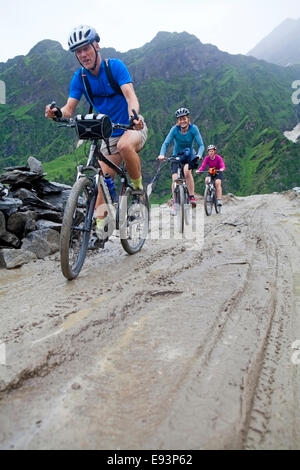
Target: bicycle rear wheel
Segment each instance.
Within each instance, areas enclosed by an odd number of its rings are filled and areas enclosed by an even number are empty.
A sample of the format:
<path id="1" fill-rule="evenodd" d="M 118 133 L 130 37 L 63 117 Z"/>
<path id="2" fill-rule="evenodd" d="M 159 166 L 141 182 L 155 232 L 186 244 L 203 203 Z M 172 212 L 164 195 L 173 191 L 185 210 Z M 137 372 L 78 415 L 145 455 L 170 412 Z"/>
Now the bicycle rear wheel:
<path id="1" fill-rule="evenodd" d="M 213 202 L 213 195 L 208 185 L 207 184 L 205 189 L 204 196 L 204 206 L 206 215 L 209 216 L 212 214 Z"/>
<path id="2" fill-rule="evenodd" d="M 96 197 L 96 191 L 92 182 L 88 178 L 84 177 L 77 180 L 71 191 L 65 208 L 60 237 L 60 246 L 61 268 L 63 274 L 69 281 L 77 277 L 83 265 L 87 251 L 91 227 L 93 213 Z"/>
<path id="3" fill-rule="evenodd" d="M 176 186 L 174 193 L 176 212 L 177 224 L 177 228 L 179 233 L 183 233 L 184 229 L 184 190 L 182 185 L 181 184 Z"/>
<path id="4" fill-rule="evenodd" d="M 149 203 L 147 194 L 145 190 L 134 191 L 130 188 L 127 188 L 124 194 L 120 198 L 119 212 L 118 215 L 120 234 L 120 238 L 123 249 L 129 254 L 134 254 L 141 250 L 145 242 L 149 228 Z"/>

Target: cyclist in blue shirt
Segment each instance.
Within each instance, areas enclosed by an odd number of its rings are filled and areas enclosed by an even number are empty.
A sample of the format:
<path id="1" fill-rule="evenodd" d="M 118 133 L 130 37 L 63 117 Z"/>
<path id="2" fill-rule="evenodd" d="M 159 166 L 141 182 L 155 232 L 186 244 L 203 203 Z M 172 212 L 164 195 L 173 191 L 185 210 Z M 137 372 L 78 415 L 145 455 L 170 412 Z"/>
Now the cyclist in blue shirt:
<path id="1" fill-rule="evenodd" d="M 175 156 L 180 156 L 180 160 L 185 163 L 184 172 L 190 197 L 190 202 L 194 208 L 196 205 L 196 200 L 194 194 L 194 181 L 192 173 L 192 169 L 196 168 L 199 159 L 202 155 L 205 148 L 202 137 L 197 126 L 191 123 L 190 116 L 190 111 L 186 108 L 179 108 L 175 113 L 176 121 L 177 119 L 176 125 L 172 127 L 162 145 L 158 159 L 162 161 L 165 160 L 165 154 L 170 144 L 174 143 L 173 154 Z M 177 172 L 179 163 L 173 161 L 171 165 L 172 181 L 172 189 L 173 203 L 171 209 L 171 214 L 175 216 L 174 199 L 174 182 L 177 177 Z M 198 146 L 197 155 L 193 148 L 194 141 Z"/>
<path id="2" fill-rule="evenodd" d="M 113 122 L 129 123 L 133 108 L 139 114 L 139 103 L 133 86 L 131 77 L 124 63 L 118 59 L 110 59 L 111 72 L 114 80 L 120 87 L 122 94 L 112 88 L 105 69 L 105 64 L 101 57 L 99 44 L 100 38 L 95 29 L 86 25 L 82 25 L 73 29 L 69 36 L 69 50 L 74 53 L 82 68 L 76 71 L 71 82 L 69 96 L 66 104 L 61 108 L 62 116 L 68 118 L 72 117 L 83 94 L 90 101 L 89 93 L 82 78 L 82 72 L 86 75 L 91 89 L 94 108 L 97 112 L 108 115 Z M 147 136 L 147 127 L 142 116 L 138 115 L 138 120 L 133 121 L 135 130 L 114 130 L 109 142 L 110 155 L 107 146 L 103 140 L 101 149 L 102 153 L 119 166 L 123 159 L 130 176 L 134 189 L 143 189 L 140 159 L 138 153 L 145 143 Z M 104 227 L 106 223 L 106 214 L 102 192 L 99 192 L 96 204 L 96 216 L 97 232 L 99 236 L 103 234 Z M 47 104 L 44 115 L 52 120 L 55 116 L 56 108 L 51 109 Z M 113 170 L 102 162 L 100 162 L 103 172 L 114 176 Z"/>

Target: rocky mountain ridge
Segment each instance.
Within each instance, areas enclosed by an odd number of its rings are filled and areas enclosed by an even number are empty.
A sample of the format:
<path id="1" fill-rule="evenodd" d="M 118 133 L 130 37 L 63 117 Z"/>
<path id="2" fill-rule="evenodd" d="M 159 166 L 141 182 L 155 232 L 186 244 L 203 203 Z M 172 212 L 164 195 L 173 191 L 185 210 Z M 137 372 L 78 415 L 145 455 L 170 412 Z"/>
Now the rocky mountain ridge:
<path id="1" fill-rule="evenodd" d="M 163 139 L 174 122 L 174 110 L 183 105 L 190 107 L 192 119 L 198 126 L 206 145 L 214 141 L 227 163 L 227 190 L 239 194 L 248 194 L 289 189 L 300 184 L 300 175 L 294 159 L 299 144 L 288 141 L 283 133 L 294 128 L 298 122 L 299 110 L 291 101 L 291 84 L 300 77 L 300 67 L 281 67 L 241 55 L 233 55 L 220 51 L 215 46 L 203 44 L 194 36 L 187 33 L 159 32 L 154 39 L 140 48 L 120 53 L 111 48 L 101 50 L 103 57 L 120 57 L 130 70 L 141 105 L 141 109 L 150 130 L 147 143 L 141 155 L 145 180 L 150 180 L 156 167 L 156 158 Z M 76 139 L 75 133 L 57 128 L 55 124 L 44 119 L 44 105 L 54 100 L 61 105 L 65 102 L 71 77 L 78 64 L 73 55 L 63 49 L 56 41 L 40 41 L 26 56 L 19 56 L 0 66 L 0 77 L 7 85 L 7 104 L 0 106 L 0 168 L 25 164 L 30 154 L 41 160 L 52 180 L 70 183 L 74 181 L 76 164 L 74 154 Z M 169 197 L 169 172 L 164 170 L 152 196 L 161 200 Z M 82 162 L 86 159 L 84 151 L 79 149 L 78 154 Z M 202 191 L 198 179 L 196 183 L 198 192 Z M 87 110 L 87 105 L 83 103 L 80 111 Z"/>

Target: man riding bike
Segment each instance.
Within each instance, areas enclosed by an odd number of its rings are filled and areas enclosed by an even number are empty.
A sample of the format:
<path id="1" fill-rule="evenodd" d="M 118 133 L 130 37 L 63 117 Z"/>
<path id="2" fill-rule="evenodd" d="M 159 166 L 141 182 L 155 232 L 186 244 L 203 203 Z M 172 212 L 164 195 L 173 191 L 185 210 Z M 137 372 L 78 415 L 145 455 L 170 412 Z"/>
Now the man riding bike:
<path id="1" fill-rule="evenodd" d="M 223 159 L 220 155 L 216 154 L 216 146 L 212 144 L 207 147 L 208 155 L 204 159 L 200 167 L 196 171 L 196 173 L 204 172 L 207 167 L 211 168 L 215 168 L 218 172 L 216 176 L 215 182 L 216 190 L 217 205 L 222 206 L 222 187 L 223 173 L 226 169 L 226 167 Z M 210 179 L 209 175 L 205 180 L 205 184 L 209 184 Z"/>
<path id="2" fill-rule="evenodd" d="M 179 156 L 181 162 L 185 164 L 184 168 L 184 172 L 192 206 L 192 207 L 196 207 L 196 200 L 194 194 L 194 181 L 192 173 L 192 169 L 196 168 L 199 160 L 203 154 L 204 148 L 203 140 L 198 128 L 196 125 L 191 123 L 190 116 L 190 112 L 187 108 L 181 107 L 175 113 L 176 121 L 176 125 L 171 128 L 165 140 L 162 145 L 158 159 L 161 161 L 165 160 L 165 155 L 168 148 L 171 143 L 174 143 L 173 154 L 175 156 Z M 176 213 L 174 205 L 174 182 L 177 178 L 177 173 L 179 162 L 171 162 L 172 184 L 172 201 L 171 214 L 175 215 Z M 198 152 L 196 154 L 193 148 L 194 141 L 198 144 Z"/>
<path id="3" fill-rule="evenodd" d="M 58 108 L 51 109 L 50 105 L 46 105 L 45 116 L 51 119 L 55 118 L 57 112 L 61 111 L 62 117 L 71 118 L 83 94 L 94 107 L 97 113 L 108 115 L 113 122 L 129 123 L 133 108 L 139 114 L 139 103 L 133 86 L 131 77 L 124 63 L 118 59 L 110 59 L 109 63 L 112 76 L 115 83 L 120 87 L 119 92 L 112 86 L 107 73 L 105 61 L 101 57 L 99 44 L 100 38 L 95 29 L 86 25 L 81 25 L 72 30 L 68 39 L 69 50 L 74 53 L 81 66 L 75 73 L 71 82 L 68 102 L 58 111 Z M 140 115 L 133 122 L 135 130 L 115 130 L 110 138 L 108 147 L 106 142 L 102 142 L 101 152 L 119 166 L 122 160 L 124 161 L 134 189 L 143 189 L 140 159 L 138 153 L 145 143 L 147 136 L 147 127 L 142 116 Z M 103 239 L 107 213 L 104 203 L 102 191 L 99 191 L 96 203 L 96 232 L 100 239 Z M 114 178 L 114 171 L 102 162 L 99 162 L 104 174 L 109 174 Z"/>

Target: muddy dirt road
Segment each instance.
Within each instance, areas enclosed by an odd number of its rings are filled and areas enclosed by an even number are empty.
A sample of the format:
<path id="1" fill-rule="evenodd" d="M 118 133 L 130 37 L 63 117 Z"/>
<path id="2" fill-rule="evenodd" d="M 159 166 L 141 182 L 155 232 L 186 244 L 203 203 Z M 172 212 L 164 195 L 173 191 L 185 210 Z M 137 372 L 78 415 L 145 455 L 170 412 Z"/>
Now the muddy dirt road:
<path id="1" fill-rule="evenodd" d="M 228 199 L 221 215 L 205 218 L 205 238 L 203 248 L 191 249 L 183 242 L 168 240 L 148 240 L 141 253 L 130 257 L 125 254 L 116 239 L 101 253 L 90 255 L 79 278 L 69 283 L 61 276 L 58 259 L 54 257 L 11 271 L 0 270 L 0 304 L 1 312 L 0 343 L 5 344 L 6 365 L 0 365 L 0 449 L 300 449 L 300 350 L 300 300 L 300 198 L 291 193 Z"/>

